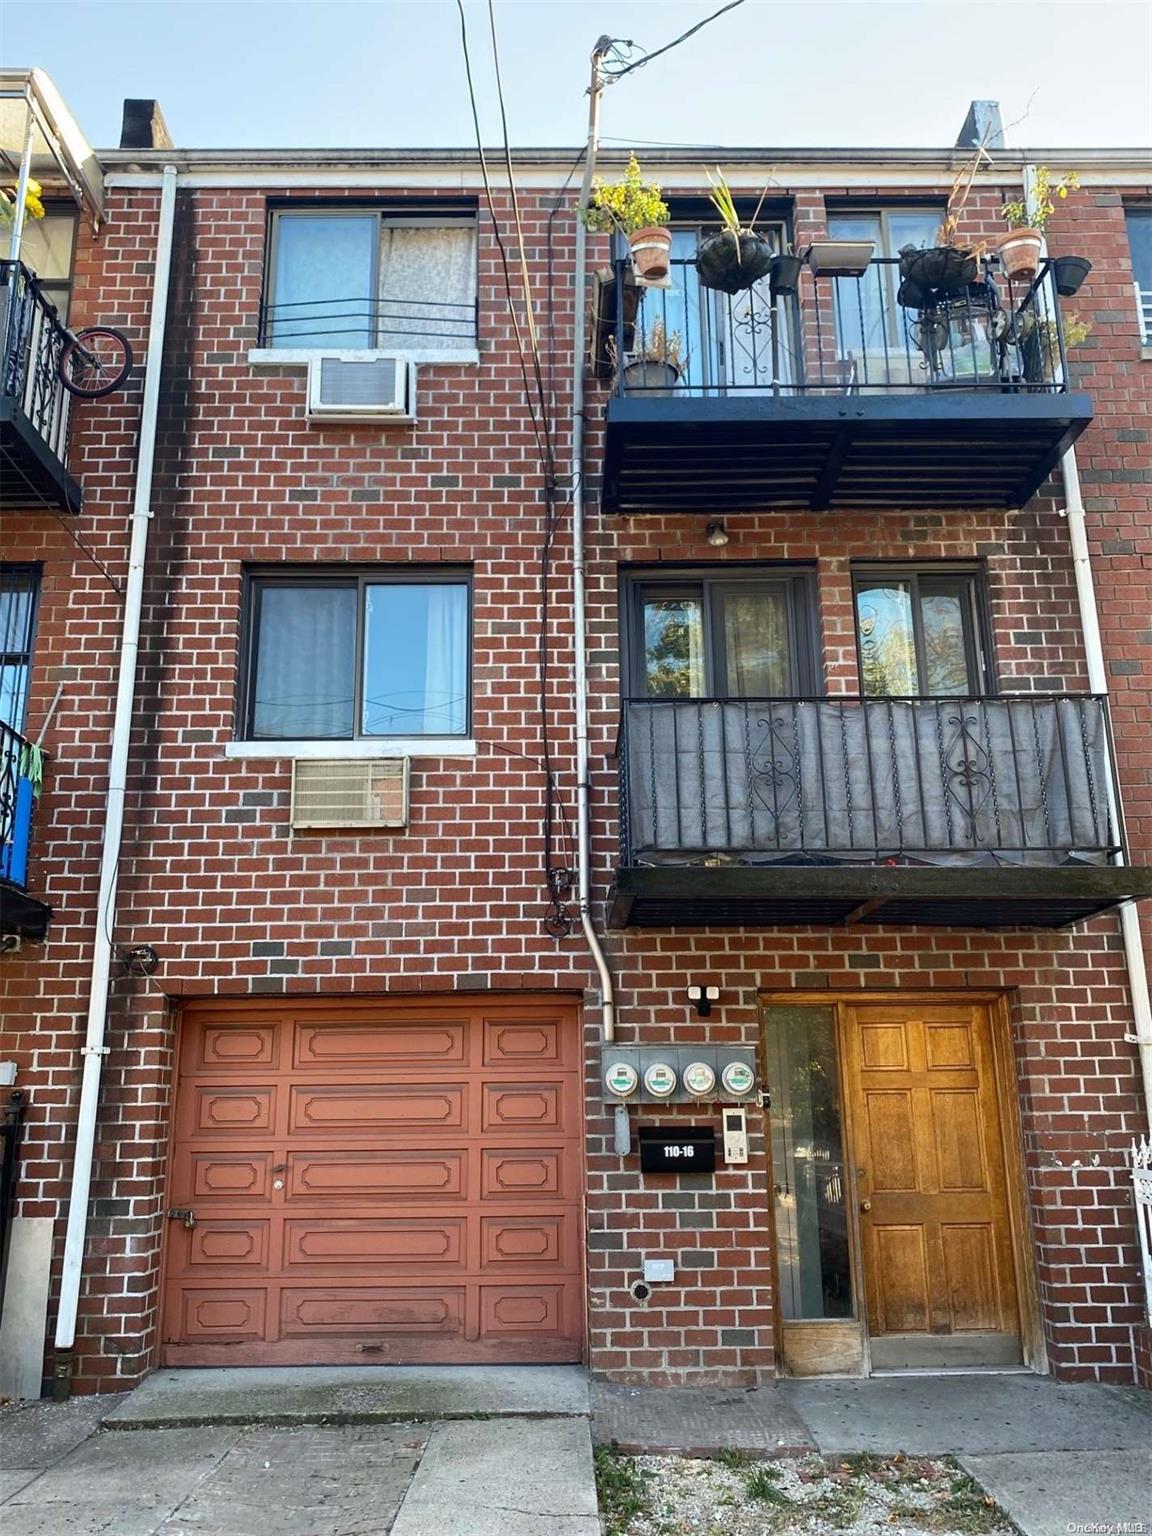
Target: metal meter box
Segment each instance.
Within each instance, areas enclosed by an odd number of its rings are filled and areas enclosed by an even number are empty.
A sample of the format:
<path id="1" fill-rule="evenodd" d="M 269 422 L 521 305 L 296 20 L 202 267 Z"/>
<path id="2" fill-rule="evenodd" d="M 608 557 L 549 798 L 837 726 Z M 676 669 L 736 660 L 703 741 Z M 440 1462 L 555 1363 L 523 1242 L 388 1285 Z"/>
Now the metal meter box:
<path id="1" fill-rule="evenodd" d="M 613 1103 L 747 1103 L 755 1101 L 757 1088 L 755 1051 L 750 1048 L 706 1044 L 668 1045 L 647 1044 L 642 1046 L 603 1045 L 601 1053 L 601 1088 L 604 1099 Z"/>

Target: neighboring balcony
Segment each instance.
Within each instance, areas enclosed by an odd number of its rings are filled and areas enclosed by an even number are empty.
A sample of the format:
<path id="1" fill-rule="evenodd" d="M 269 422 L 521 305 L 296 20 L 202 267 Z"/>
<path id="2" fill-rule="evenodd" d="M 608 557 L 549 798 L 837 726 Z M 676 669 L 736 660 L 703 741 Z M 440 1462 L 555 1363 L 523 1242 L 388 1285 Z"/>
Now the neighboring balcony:
<path id="1" fill-rule="evenodd" d="M 1037 491 L 1093 416 L 1090 397 L 1068 390 L 1061 306 L 1048 263 L 1030 284 L 1011 283 L 995 266 L 958 295 L 920 310 L 900 305 L 899 259 L 875 258 L 860 277 L 818 276 L 805 270 L 795 295 L 774 297 L 767 281 L 732 297 L 701 288 L 693 260 L 673 260 L 668 287 L 638 288 L 625 261 L 601 291 L 596 338 L 596 366 L 613 384 L 606 410 L 602 508 L 618 514 L 698 513 L 715 515 L 742 510 L 993 506 L 1020 507 Z"/>
<path id="2" fill-rule="evenodd" d="M 40 941 L 45 938 L 52 911 L 50 906 L 28 892 L 28 878 L 37 785 L 33 770 L 35 750 L 27 739 L 0 721 L 0 935 Z"/>
<path id="3" fill-rule="evenodd" d="M 1106 702 L 1102 696 L 1022 694 L 983 698 L 643 699 L 624 702 L 619 741 L 621 857 L 609 905 L 613 927 L 702 925 L 753 926 L 866 923 L 1058 928 L 1107 910 L 1127 899 L 1152 894 L 1152 869 L 1129 867 L 1117 815 Z"/>
<path id="4" fill-rule="evenodd" d="M 34 275 L 22 263 L 0 262 L 0 499 L 6 509 L 47 507 L 75 513 L 81 508 L 81 489 L 66 467 L 69 398 L 59 376 L 59 360 L 66 336 L 53 306 L 45 297 Z"/>

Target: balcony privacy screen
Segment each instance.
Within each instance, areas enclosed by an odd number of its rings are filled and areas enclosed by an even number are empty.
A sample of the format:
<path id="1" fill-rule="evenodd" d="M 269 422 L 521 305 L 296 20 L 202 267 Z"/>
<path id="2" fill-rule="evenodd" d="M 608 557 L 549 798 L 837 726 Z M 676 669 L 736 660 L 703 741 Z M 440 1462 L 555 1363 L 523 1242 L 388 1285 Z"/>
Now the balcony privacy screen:
<path id="1" fill-rule="evenodd" d="M 1041 697 L 1020 696 L 985 699 L 765 701 L 643 701 L 626 705 L 623 750 L 626 754 L 625 859 L 634 864 L 871 862 L 890 858 L 937 865 L 1102 863 L 1119 840 L 1110 825 L 1105 714 L 1101 700 L 1089 696 Z"/>

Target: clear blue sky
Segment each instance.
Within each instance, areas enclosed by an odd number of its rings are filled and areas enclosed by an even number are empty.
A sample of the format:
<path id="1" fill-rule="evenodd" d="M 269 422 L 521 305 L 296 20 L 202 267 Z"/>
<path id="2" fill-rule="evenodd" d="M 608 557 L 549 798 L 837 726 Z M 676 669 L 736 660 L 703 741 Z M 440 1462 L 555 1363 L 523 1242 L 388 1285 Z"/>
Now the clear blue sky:
<path id="1" fill-rule="evenodd" d="M 741 7 L 608 92 L 602 130 L 611 138 L 708 144 L 933 146 L 953 143 L 971 97 L 998 98 L 1007 123 L 1028 113 L 1008 136 L 1013 145 L 1152 145 L 1152 5 L 1104 0 L 997 0 L 993 5 L 961 0 L 828 0 L 746 0 Z M 127 96 L 158 97 L 178 147 L 465 145 L 472 142 L 455 0 L 31 0 L 0 0 L 0 45 L 6 65 L 37 65 L 53 76 L 92 142 L 103 147 L 118 142 L 121 99 Z M 583 137 L 589 51 L 600 32 L 631 38 L 653 50 L 717 8 L 722 0 L 495 0 L 512 140 L 516 144 L 577 145 Z M 485 0 L 465 0 L 486 137 L 494 142 L 497 129 Z"/>

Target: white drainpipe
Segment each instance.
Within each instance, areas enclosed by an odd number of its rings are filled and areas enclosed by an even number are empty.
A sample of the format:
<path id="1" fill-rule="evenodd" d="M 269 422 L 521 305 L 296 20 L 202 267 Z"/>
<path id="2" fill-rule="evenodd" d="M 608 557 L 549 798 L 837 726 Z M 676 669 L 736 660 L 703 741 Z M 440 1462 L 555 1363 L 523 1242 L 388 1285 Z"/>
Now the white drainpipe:
<path id="1" fill-rule="evenodd" d="M 602 1040 L 609 1043 L 615 1038 L 615 1000 L 613 979 L 591 916 L 591 860 L 589 814 L 589 741 L 586 657 L 586 602 L 583 462 L 585 433 L 585 388 L 587 233 L 582 214 L 588 203 L 596 157 L 599 107 L 603 84 L 600 67 L 607 39 L 602 38 L 593 53 L 587 145 L 583 178 L 576 216 L 574 293 L 575 297 L 572 372 L 572 452 L 571 467 L 573 524 L 574 604 L 574 651 L 576 740 L 578 877 L 578 901 L 582 930 L 599 975 L 603 1004 Z"/>
<path id="2" fill-rule="evenodd" d="M 91 1178 L 103 1058 L 108 1054 L 105 1037 L 116 897 L 139 642 L 146 552 L 148 541 L 160 383 L 167 312 L 177 183 L 176 167 L 164 167 L 156 247 L 155 272 L 139 439 L 139 446 L 114 719 L 110 751 L 109 774 L 85 1045 L 81 1048 L 82 1078 L 59 1305 L 56 1326 L 56 1396 L 68 1395 L 87 1230 Z"/>
<path id="3" fill-rule="evenodd" d="M 1107 697 L 1109 692 L 1085 519 L 1085 513 L 1075 448 L 1070 446 L 1061 460 L 1065 505 L 1090 691 Z M 1139 918 L 1134 902 L 1125 902 L 1118 911 L 1136 1031 L 1125 1038 L 1138 1048 L 1147 1116 L 1152 1124 L 1152 1006 Z M 1117 833 L 1123 825 L 1122 788 L 1116 773 L 1114 792 L 1110 784 L 1109 807 Z M 1035 165 L 1024 166 L 1025 199 L 1030 209 L 1035 207 Z M 1123 863 L 1122 853 L 1113 862 Z"/>

